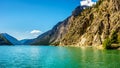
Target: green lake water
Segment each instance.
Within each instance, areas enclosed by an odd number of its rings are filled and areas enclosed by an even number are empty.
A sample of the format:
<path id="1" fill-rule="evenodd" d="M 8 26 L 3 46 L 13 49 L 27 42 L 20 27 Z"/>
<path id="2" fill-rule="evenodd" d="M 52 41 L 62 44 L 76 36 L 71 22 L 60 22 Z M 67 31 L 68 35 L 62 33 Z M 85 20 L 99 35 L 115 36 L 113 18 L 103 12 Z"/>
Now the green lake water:
<path id="1" fill-rule="evenodd" d="M 120 68 L 120 51 L 118 50 L 99 50 L 91 48 L 83 48 L 67 47 L 63 47 L 47 46 L 0 46 L 0 68 Z"/>

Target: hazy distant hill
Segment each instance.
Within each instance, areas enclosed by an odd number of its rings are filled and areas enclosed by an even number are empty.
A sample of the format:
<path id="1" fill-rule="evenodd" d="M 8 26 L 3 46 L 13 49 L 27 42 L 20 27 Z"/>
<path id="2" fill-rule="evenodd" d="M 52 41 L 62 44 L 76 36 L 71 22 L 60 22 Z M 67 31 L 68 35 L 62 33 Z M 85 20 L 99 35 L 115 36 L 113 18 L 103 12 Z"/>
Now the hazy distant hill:
<path id="1" fill-rule="evenodd" d="M 22 39 L 24 40 L 20 40 L 21 44 L 26 45 L 32 44 L 30 43 L 35 39 Z"/>

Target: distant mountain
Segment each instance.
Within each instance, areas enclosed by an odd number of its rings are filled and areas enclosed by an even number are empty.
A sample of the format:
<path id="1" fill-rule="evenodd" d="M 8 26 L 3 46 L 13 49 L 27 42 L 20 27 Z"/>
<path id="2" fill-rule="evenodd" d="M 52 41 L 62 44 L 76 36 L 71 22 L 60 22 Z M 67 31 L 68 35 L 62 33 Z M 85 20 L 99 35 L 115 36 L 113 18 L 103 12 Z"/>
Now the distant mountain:
<path id="1" fill-rule="evenodd" d="M 26 45 L 32 44 L 30 43 L 35 39 L 22 39 L 24 40 L 20 40 L 21 44 Z"/>
<path id="2" fill-rule="evenodd" d="M 12 43 L 7 40 L 1 33 L 0 35 L 0 45 L 12 45 Z"/>
<path id="3" fill-rule="evenodd" d="M 35 44 L 38 45 L 42 44 L 50 45 L 48 44 L 59 45 L 66 45 L 83 46 L 97 46 L 102 45 L 106 38 L 112 38 L 116 40 L 117 38 L 120 42 L 120 0 L 99 0 L 99 2 L 95 5 L 91 6 L 93 7 L 89 7 L 85 9 L 83 8 L 85 7 L 79 6 L 73 11 L 72 15 L 68 17 L 68 18 L 63 21 L 60 22 L 56 25 L 50 30 L 49 31 L 44 33 L 32 41 L 31 44 Z M 81 11 L 81 7 L 82 9 Z"/>
<path id="4" fill-rule="evenodd" d="M 15 38 L 11 36 L 6 33 L 2 33 L 0 34 L 1 38 L 1 41 L 0 40 L 2 46 L 3 45 L 8 45 L 6 44 L 11 45 L 20 45 L 21 43 Z M 3 41 L 6 42 L 5 44 L 1 42 L 3 42 Z"/>

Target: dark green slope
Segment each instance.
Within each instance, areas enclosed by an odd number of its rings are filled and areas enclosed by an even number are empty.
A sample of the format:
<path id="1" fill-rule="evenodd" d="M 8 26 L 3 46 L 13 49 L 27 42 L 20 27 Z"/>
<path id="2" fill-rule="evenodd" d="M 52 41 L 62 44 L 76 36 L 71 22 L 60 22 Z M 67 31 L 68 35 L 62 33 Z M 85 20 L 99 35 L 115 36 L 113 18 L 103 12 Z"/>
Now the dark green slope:
<path id="1" fill-rule="evenodd" d="M 7 40 L 1 33 L 0 35 L 0 45 L 12 45 L 12 43 Z"/>

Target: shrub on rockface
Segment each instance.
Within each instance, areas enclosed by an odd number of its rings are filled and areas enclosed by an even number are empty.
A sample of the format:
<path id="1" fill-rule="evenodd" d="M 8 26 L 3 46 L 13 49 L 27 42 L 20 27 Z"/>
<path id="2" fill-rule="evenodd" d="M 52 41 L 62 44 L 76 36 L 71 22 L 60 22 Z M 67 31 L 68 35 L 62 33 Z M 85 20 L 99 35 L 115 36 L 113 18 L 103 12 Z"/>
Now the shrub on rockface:
<path id="1" fill-rule="evenodd" d="M 117 39 L 119 44 L 120 42 L 120 35 L 119 34 Z"/>
<path id="2" fill-rule="evenodd" d="M 112 42 L 110 38 L 107 38 L 103 43 L 103 47 L 106 49 L 111 49 L 111 46 Z"/>
<path id="3" fill-rule="evenodd" d="M 107 38 L 103 43 L 103 47 L 106 49 L 113 49 L 111 45 L 114 44 L 119 44 L 120 42 L 120 35 L 117 34 L 117 32 L 113 32 L 111 36 L 111 38 Z"/>
<path id="4" fill-rule="evenodd" d="M 114 43 L 118 43 L 118 38 L 117 40 L 118 37 L 117 32 L 114 31 L 112 34 L 111 38 L 111 42 Z"/>

